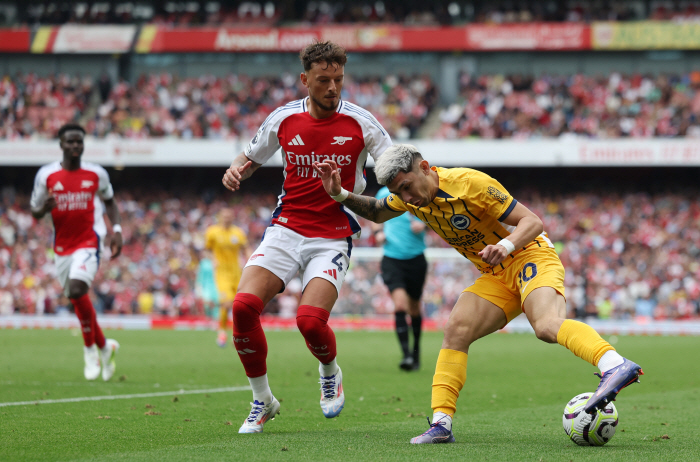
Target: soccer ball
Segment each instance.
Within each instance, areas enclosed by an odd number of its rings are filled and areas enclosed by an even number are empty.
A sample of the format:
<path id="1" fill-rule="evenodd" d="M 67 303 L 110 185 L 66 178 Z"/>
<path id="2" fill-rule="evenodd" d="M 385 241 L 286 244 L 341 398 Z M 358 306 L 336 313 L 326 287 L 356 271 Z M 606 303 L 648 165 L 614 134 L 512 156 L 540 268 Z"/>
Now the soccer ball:
<path id="1" fill-rule="evenodd" d="M 588 400 L 593 394 L 592 392 L 579 394 L 570 400 L 565 407 L 563 415 L 563 426 L 566 433 L 572 441 L 581 446 L 601 446 L 607 443 L 614 436 L 618 422 L 618 413 L 613 403 L 609 402 L 602 410 L 598 410 L 594 415 L 587 414 L 583 409 Z"/>

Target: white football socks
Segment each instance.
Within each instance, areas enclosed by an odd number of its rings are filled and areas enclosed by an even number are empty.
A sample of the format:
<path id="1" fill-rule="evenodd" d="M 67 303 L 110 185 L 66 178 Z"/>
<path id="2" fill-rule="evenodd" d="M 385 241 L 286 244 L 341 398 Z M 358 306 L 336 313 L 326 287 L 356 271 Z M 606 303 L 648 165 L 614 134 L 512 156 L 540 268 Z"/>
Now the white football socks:
<path id="1" fill-rule="evenodd" d="M 249 382 L 251 386 L 253 393 L 253 397 L 255 401 L 261 402 L 265 404 L 269 404 L 272 400 L 272 393 L 268 383 L 268 378 L 266 373 L 265 375 L 258 377 L 253 377 L 255 378 L 248 377 Z"/>
<path id="2" fill-rule="evenodd" d="M 433 416 L 433 420 L 432 423 L 434 424 L 438 422 L 439 422 L 443 425 L 445 429 L 451 431 L 452 425 L 452 416 L 449 415 L 442 412 L 435 412 Z"/>
<path id="3" fill-rule="evenodd" d="M 319 368 L 319 372 L 322 377 L 329 377 L 334 375 L 338 372 L 338 368 L 337 363 L 335 358 L 331 362 L 327 363 L 320 363 Z"/>
<path id="4" fill-rule="evenodd" d="M 602 356 L 597 365 L 603 375 L 609 370 L 614 368 L 624 363 L 624 358 L 620 355 L 614 350 L 609 350 Z"/>

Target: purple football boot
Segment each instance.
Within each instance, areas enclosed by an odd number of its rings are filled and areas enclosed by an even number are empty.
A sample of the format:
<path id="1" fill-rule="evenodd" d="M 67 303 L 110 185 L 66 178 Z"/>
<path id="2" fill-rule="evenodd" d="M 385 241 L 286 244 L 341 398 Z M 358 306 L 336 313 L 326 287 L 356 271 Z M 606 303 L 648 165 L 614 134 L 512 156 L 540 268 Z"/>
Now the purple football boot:
<path id="1" fill-rule="evenodd" d="M 429 418 L 427 419 L 430 424 L 429 430 L 419 436 L 415 437 L 410 440 L 410 444 L 420 444 L 452 443 L 456 441 L 451 431 L 446 428 L 444 423 L 439 421 L 435 423 L 431 423 Z"/>
<path id="2" fill-rule="evenodd" d="M 625 358 L 622 364 L 605 372 L 602 376 L 598 373 L 594 374 L 601 378 L 600 382 L 596 391 L 586 404 L 584 411 L 589 414 L 593 414 L 599 409 L 603 409 L 609 401 L 614 401 L 617 395 L 622 389 L 635 382 L 639 382 L 639 376 L 644 375 L 643 371 L 639 365 Z"/>

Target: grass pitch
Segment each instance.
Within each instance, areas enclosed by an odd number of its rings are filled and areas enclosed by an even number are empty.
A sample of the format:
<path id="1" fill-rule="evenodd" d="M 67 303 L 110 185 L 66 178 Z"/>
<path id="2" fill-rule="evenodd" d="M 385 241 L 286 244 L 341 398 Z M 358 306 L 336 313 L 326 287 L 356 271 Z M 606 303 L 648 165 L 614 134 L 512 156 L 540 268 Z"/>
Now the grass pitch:
<path id="1" fill-rule="evenodd" d="M 470 351 L 467 383 L 460 397 L 454 425 L 456 444 L 411 446 L 408 439 L 427 430 L 432 374 L 443 334 L 424 333 L 422 369 L 414 374 L 398 371 L 398 345 L 392 332 L 337 332 L 340 364 L 343 370 L 346 406 L 339 418 L 326 420 L 320 410 L 317 365 L 298 332 L 268 332 L 268 369 L 273 393 L 282 402 L 281 415 L 266 425 L 263 435 L 237 435 L 237 430 L 250 409 L 251 391 L 207 392 L 201 390 L 248 385 L 233 348 L 217 348 L 213 331 L 114 331 L 105 333 L 121 342 L 117 372 L 112 382 L 86 382 L 82 376 L 82 344 L 75 332 L 43 330 L 0 330 L 0 403 L 165 392 L 165 396 L 139 397 L 124 399 L 0 406 L 0 460 L 113 460 L 136 461 L 159 460 L 310 460 L 422 460 L 575 461 L 700 460 L 700 368 L 695 357 L 700 350 L 700 337 L 619 337 L 614 344 L 620 353 L 640 363 L 646 373 L 641 382 L 623 391 L 616 403 L 621 419 L 613 441 L 601 448 L 575 446 L 562 430 L 561 416 L 565 403 L 576 394 L 596 389 L 595 369 L 558 345 L 547 345 L 528 334 L 496 334 L 478 341 Z M 199 394 L 175 395 L 178 390 L 192 391 Z"/>

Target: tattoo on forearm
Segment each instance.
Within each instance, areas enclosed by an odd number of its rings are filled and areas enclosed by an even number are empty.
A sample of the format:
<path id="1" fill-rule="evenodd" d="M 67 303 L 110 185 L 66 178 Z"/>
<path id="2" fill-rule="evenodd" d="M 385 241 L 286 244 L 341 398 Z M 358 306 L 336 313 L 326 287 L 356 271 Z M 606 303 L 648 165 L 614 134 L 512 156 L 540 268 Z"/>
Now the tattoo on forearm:
<path id="1" fill-rule="evenodd" d="M 374 222 L 378 217 L 380 212 L 384 209 L 381 202 L 375 198 L 351 193 L 346 200 L 343 201 L 342 204 L 360 216 Z"/>

